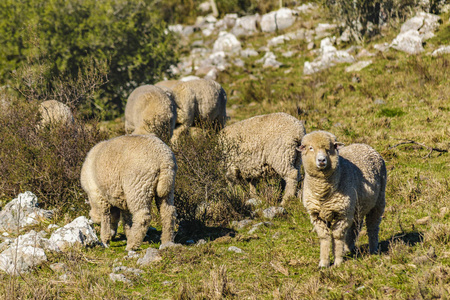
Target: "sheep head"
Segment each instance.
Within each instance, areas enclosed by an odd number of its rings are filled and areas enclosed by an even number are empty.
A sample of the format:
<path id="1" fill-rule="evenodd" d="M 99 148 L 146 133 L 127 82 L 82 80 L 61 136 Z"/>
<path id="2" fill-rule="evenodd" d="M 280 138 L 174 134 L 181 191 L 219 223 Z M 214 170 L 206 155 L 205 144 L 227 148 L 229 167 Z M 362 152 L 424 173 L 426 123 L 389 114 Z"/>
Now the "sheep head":
<path id="1" fill-rule="evenodd" d="M 302 154 L 302 160 L 304 167 L 306 173 L 312 176 L 319 177 L 327 177 L 334 173 L 338 165 L 339 158 L 338 149 L 344 145 L 336 141 L 336 137 L 331 133 L 323 131 L 315 131 L 305 135 L 302 139 L 301 145 L 299 148 Z"/>

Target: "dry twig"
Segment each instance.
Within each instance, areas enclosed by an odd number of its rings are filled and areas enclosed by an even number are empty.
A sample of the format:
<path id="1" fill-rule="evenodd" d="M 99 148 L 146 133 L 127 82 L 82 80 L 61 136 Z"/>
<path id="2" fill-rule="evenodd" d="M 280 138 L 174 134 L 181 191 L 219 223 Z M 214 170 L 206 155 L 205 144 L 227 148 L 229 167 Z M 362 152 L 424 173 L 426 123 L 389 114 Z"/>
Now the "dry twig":
<path id="1" fill-rule="evenodd" d="M 399 143 L 389 147 L 388 149 L 392 149 L 401 145 L 409 144 L 413 144 L 418 145 L 429 150 L 429 153 L 425 156 L 422 158 L 428 158 L 430 157 L 432 152 L 434 151 L 442 153 L 445 153 L 449 151 L 445 149 L 441 149 L 428 146 L 422 143 L 417 142 L 412 140 L 406 140 Z"/>

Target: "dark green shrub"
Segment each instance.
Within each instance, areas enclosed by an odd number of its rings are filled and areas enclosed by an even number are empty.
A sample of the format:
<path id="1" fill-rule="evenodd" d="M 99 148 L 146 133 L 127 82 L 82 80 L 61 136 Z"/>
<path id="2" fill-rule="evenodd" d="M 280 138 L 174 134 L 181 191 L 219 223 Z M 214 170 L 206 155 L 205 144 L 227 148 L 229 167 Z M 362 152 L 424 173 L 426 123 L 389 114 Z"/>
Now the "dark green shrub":
<path id="1" fill-rule="evenodd" d="M 131 90 L 144 83 L 151 83 L 160 79 L 163 74 L 176 60 L 176 42 L 172 34 L 165 31 L 166 25 L 155 8 L 158 4 L 152 0 L 76 0 L 72 1 L 60 0 L 49 1 L 27 0 L 22 1 L 6 0 L 0 2 L 0 67 L 0 85 L 9 82 L 11 72 L 24 63 L 28 54 L 32 49 L 26 42 L 31 28 L 32 37 L 39 40 L 41 50 L 50 56 L 51 64 L 48 71 L 54 78 L 64 74 L 73 78 L 77 77 L 84 59 L 91 57 L 95 60 L 109 60 L 108 84 L 102 87 L 103 94 L 101 100 L 97 99 L 94 105 L 110 117 L 120 114 L 123 108 L 123 102 Z"/>

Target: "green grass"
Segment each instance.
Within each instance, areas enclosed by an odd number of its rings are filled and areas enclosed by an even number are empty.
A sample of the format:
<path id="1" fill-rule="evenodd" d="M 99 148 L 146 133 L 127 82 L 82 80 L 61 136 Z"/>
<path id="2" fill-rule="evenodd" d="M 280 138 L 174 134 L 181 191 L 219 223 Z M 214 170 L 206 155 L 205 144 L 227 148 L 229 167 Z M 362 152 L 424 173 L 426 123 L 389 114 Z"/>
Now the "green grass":
<path id="1" fill-rule="evenodd" d="M 114 266 L 122 265 L 137 268 L 136 260 L 124 260 L 126 240 L 113 241 L 110 248 L 83 249 L 49 257 L 49 262 L 23 278 L 14 280 L 4 274 L 0 275 L 3 291 L 3 296 L 18 295 L 16 291 L 26 291 L 24 298 L 115 299 L 286 299 L 425 299 L 450 298 L 450 212 L 442 213 L 443 208 L 450 209 L 450 154 L 433 151 L 427 158 L 428 150 L 411 143 L 390 148 L 404 140 L 412 140 L 435 148 L 450 150 L 450 100 L 449 69 L 450 57 L 409 56 L 393 50 L 374 56 L 372 65 L 354 74 L 344 72 L 344 64 L 311 76 L 302 76 L 303 64 L 307 55 L 303 43 L 293 41 L 281 47 L 301 50 L 290 59 L 279 58 L 286 65 L 278 70 L 262 69 L 248 60 L 245 69 L 230 69 L 220 75 L 218 80 L 229 94 L 236 90 L 236 97 L 229 97 L 228 109 L 236 105 L 231 114 L 230 123 L 259 114 L 285 111 L 305 121 L 307 132 L 319 129 L 331 131 L 345 144 L 367 142 L 383 155 L 388 169 L 387 204 L 380 231 L 381 253 L 377 255 L 367 255 L 367 237 L 363 233 L 357 243 L 361 254 L 348 258 L 343 265 L 321 270 L 317 268 L 319 257 L 319 242 L 300 200 L 293 198 L 286 208 L 289 213 L 287 217 L 271 221 L 273 226 L 261 228 L 253 234 L 248 233 L 248 228 L 234 231 L 224 230 L 230 235 L 208 240 L 208 244 L 199 246 L 189 245 L 162 251 L 163 260 L 143 269 L 145 273 L 139 277 L 124 275 L 133 280 L 133 285 L 111 282 L 108 277 Z M 50 270 L 48 265 L 55 262 L 67 263 L 73 277 L 66 282 L 59 280 L 59 274 Z M 448 15 L 441 29 L 429 44 L 448 44 Z M 265 34 L 246 38 L 244 47 L 258 48 L 266 43 Z M 434 247 L 436 256 L 422 261 L 415 259 L 426 255 L 430 248 Z M 146 241 L 139 253 L 143 253 L 147 247 L 158 247 L 160 243 Z M 237 246 L 245 252 L 240 254 L 227 251 L 229 246 Z M 427 224 L 416 224 L 417 220 L 427 216 L 432 217 Z M 261 198 L 272 192 L 260 188 Z M 157 214 L 152 226 L 159 228 Z M 253 224 L 263 221 L 262 217 L 255 217 Z M 375 104 L 375 99 L 382 99 L 386 104 Z M 206 228 L 202 235 L 208 239 L 208 232 Z M 370 48 L 375 41 L 364 46 Z M 357 75 L 359 82 L 352 82 Z M 427 44 L 426 51 L 432 51 Z"/>

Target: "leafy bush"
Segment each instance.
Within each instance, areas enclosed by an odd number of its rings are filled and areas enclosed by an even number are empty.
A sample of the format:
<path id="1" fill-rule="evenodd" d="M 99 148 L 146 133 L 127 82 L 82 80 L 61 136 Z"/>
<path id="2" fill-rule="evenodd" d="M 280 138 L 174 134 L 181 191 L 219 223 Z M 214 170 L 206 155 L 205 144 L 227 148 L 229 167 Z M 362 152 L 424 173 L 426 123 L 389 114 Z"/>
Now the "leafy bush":
<path id="1" fill-rule="evenodd" d="M 9 82 L 11 72 L 26 62 L 26 57 L 32 49 L 25 41 L 29 40 L 28 33 L 32 27 L 36 32 L 31 31 L 40 42 L 40 49 L 51 56 L 51 64 L 48 71 L 55 78 L 64 73 L 73 78 L 77 77 L 84 59 L 90 57 L 95 60 L 109 60 L 108 84 L 102 87 L 103 94 L 102 100 L 97 100 L 95 105 L 110 116 L 117 116 L 123 110 L 123 101 L 134 88 L 144 83 L 149 83 L 159 80 L 170 65 L 176 62 L 176 42 L 171 33 L 165 33 L 166 26 L 154 8 L 156 5 L 154 0 L 76 0 L 72 1 L 60 0 L 48 1 L 26 0 L 22 1 L 6 0 L 0 2 L 0 41 L 2 45 L 0 49 L 0 83 L 4 84 Z"/>

